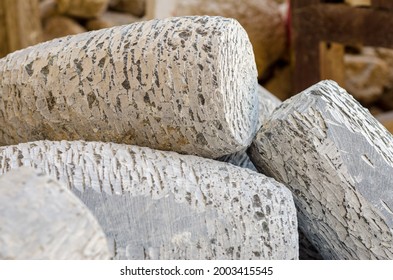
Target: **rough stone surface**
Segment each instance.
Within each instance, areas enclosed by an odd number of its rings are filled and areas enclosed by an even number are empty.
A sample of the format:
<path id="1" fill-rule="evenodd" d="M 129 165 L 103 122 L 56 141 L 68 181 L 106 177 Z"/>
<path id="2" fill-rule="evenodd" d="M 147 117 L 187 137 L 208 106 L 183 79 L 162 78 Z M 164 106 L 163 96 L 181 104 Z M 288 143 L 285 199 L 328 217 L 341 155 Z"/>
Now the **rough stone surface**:
<path id="1" fill-rule="evenodd" d="M 147 13 L 149 16 L 163 18 L 170 16 L 197 15 L 201 15 L 222 16 L 237 19 L 247 32 L 253 47 L 256 62 L 258 70 L 258 76 L 261 77 L 266 70 L 283 54 L 286 42 L 285 21 L 280 12 L 279 4 L 272 0 L 245 0 L 241 1 L 235 0 L 218 0 L 214 1 L 208 0 L 149 0 L 156 3 L 150 5 L 156 10 Z"/>
<path id="2" fill-rule="evenodd" d="M 345 86 L 349 93 L 351 93 L 356 99 L 364 104 L 370 104 L 376 101 L 382 96 L 384 89 L 389 83 L 389 78 L 390 72 L 387 63 L 382 59 L 374 55 L 363 55 L 347 54 L 344 56 L 345 70 Z"/>
<path id="3" fill-rule="evenodd" d="M 247 149 L 244 149 L 244 150 L 224 156 L 220 157 L 215 160 L 219 161 L 229 163 L 239 167 L 246 168 L 251 170 L 257 172 L 257 170 L 247 154 Z"/>
<path id="4" fill-rule="evenodd" d="M 259 109 L 258 126 L 257 124 L 258 130 L 262 126 L 263 122 L 267 120 L 274 109 L 280 105 L 281 101 L 276 97 L 264 88 L 258 85 L 257 90 Z M 254 171 L 257 171 L 246 152 L 247 149 L 243 149 L 243 150 L 224 156 L 217 158 L 216 160 L 233 164 L 237 166 L 250 169 Z"/>
<path id="5" fill-rule="evenodd" d="M 86 28 L 90 31 L 95 30 L 117 26 L 134 23 L 140 21 L 140 19 L 134 16 L 127 14 L 116 12 L 108 11 L 104 13 L 98 18 L 89 20 L 86 24 Z"/>
<path id="6" fill-rule="evenodd" d="M 73 193 L 60 183 L 32 168 L 23 167 L 12 171 L 0 177 L 0 259 L 107 259 L 111 256 L 108 249 L 108 245 L 104 234 L 98 223 L 88 209 Z"/>
<path id="7" fill-rule="evenodd" d="M 298 210 L 299 226 L 325 259 L 393 259 L 392 237 L 393 215 L 393 194 L 392 190 L 393 174 L 393 137 L 371 114 L 333 81 L 323 81 L 282 103 L 274 112 L 258 133 L 250 149 L 250 156 L 257 169 L 285 184 L 292 190 Z"/>
<path id="8" fill-rule="evenodd" d="M 202 16 L 156 20 L 85 33 L 43 43 L 9 55 L 0 61 L 0 145 L 47 139 L 52 140 L 86 140 L 125 143 L 204 156 L 213 158 L 239 151 L 249 145 L 256 132 L 258 115 L 256 88 L 256 71 L 251 44 L 245 31 L 236 20 L 219 17 Z"/>
<path id="9" fill-rule="evenodd" d="M 142 17 L 145 13 L 146 5 L 146 0 L 110 0 L 110 1 L 109 5 L 111 9 L 122 12 L 129 13 L 133 15 L 138 17 Z"/>
<path id="10" fill-rule="evenodd" d="M 305 235 L 302 231 L 303 230 L 299 230 L 299 259 L 302 260 L 322 260 L 323 258 L 315 247 Z"/>
<path id="11" fill-rule="evenodd" d="M 45 21 L 44 28 L 44 38 L 46 41 L 70 35 L 75 35 L 87 31 L 84 27 L 74 20 L 68 17 L 62 16 L 54 16 L 49 18 Z"/>
<path id="12" fill-rule="evenodd" d="M 270 116 L 275 109 L 282 103 L 281 100 L 267 90 L 263 87 L 259 85 L 257 87 L 257 92 L 259 108 L 258 127 L 258 131 L 264 122 L 269 119 Z"/>
<path id="13" fill-rule="evenodd" d="M 57 8 L 59 13 L 68 15 L 81 18 L 92 18 L 97 17 L 103 13 L 107 8 L 110 0 L 57 0 Z"/>
<path id="14" fill-rule="evenodd" d="M 141 147 L 107 143 L 87 142 L 62 142 L 39 141 L 0 148 L 0 174 L 20 166 L 34 166 L 68 184 L 95 215 L 108 237 L 112 241 L 115 258 L 124 259 L 298 259 L 298 240 L 296 212 L 291 193 L 286 187 L 272 179 L 260 174 L 228 164 L 193 156 L 181 155 L 171 152 L 163 152 Z"/>

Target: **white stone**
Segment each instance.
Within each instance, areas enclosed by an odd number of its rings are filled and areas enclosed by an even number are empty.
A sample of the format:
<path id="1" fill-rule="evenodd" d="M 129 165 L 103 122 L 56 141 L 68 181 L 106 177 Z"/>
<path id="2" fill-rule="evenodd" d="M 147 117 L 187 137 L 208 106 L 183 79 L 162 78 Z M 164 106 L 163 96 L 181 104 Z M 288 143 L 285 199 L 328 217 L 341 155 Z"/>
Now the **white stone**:
<path id="1" fill-rule="evenodd" d="M 298 259 L 298 240 L 296 212 L 291 193 L 286 187 L 272 179 L 260 174 L 228 164 L 193 156 L 181 155 L 171 152 L 165 152 L 141 147 L 107 143 L 89 142 L 62 142 L 39 141 L 0 148 L 0 174 L 21 166 L 34 166 L 68 184 L 74 192 L 91 210 L 99 221 L 111 243 L 116 259 Z"/>
<path id="2" fill-rule="evenodd" d="M 252 48 L 245 30 L 233 19 L 203 16 L 173 18 L 143 22 L 61 38 L 16 52 L 0 60 L 0 146 L 38 140 L 82 140 L 113 142 L 146 146 L 162 150 L 168 150 L 214 158 L 241 150 L 249 145 L 256 132 L 258 113 L 256 89 L 257 75 Z"/>
<path id="3" fill-rule="evenodd" d="M 325 259 L 393 259 L 393 242 L 392 238 L 393 218 L 393 137 L 370 113 L 334 82 L 330 81 L 323 81 L 284 102 L 274 112 L 258 133 L 250 149 L 250 157 L 257 169 L 287 185 L 293 192 L 298 211 L 299 226 Z"/>
<path id="4" fill-rule="evenodd" d="M 277 107 L 282 103 L 279 99 L 268 91 L 263 87 L 258 84 L 257 90 L 258 100 L 259 106 L 258 129 L 262 126 L 263 122 L 267 120 L 276 107 Z M 240 167 L 247 168 L 254 171 L 257 171 L 255 167 L 249 158 L 246 152 L 247 149 L 240 150 L 241 151 L 224 156 L 217 158 L 216 160 L 233 164 Z"/>
<path id="5" fill-rule="evenodd" d="M 55 180 L 32 168 L 23 167 L 12 171 L 0 177 L 0 259 L 107 259 L 111 257 L 105 235 L 94 217 L 82 202 L 67 188 Z"/>

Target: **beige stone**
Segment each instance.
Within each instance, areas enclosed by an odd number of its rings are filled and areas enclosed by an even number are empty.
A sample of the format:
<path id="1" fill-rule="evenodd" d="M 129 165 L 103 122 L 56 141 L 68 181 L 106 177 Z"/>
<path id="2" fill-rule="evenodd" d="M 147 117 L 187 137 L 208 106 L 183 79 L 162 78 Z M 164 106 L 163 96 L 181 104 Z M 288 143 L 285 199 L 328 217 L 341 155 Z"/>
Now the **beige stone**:
<path id="1" fill-rule="evenodd" d="M 381 48 L 375 48 L 375 54 L 386 63 L 387 63 L 389 70 L 389 79 L 388 86 L 389 88 L 393 88 L 393 49 Z"/>
<path id="2" fill-rule="evenodd" d="M 110 0 L 57 0 L 57 5 L 58 11 L 62 14 L 64 14 L 76 17 L 85 18 L 92 18 L 97 17 L 103 13 L 106 10 Z"/>
<path id="3" fill-rule="evenodd" d="M 258 77 L 261 77 L 268 67 L 272 65 L 284 52 L 286 43 L 285 22 L 280 11 L 279 4 L 272 0 L 247 0 L 243 1 L 233 0 L 219 0 L 215 1 L 207 0 L 148 0 L 148 17 L 161 18 L 172 16 L 195 15 L 217 15 L 236 19 L 246 30 L 253 46 L 258 72 Z"/>
<path id="4" fill-rule="evenodd" d="M 371 4 L 371 0 L 345 0 L 345 3 L 349 4 L 353 6 L 369 6 Z"/>
<path id="5" fill-rule="evenodd" d="M 111 9 L 122 12 L 129 13 L 135 16 L 140 17 L 141 17 L 145 15 L 146 5 L 146 0 L 110 0 L 110 4 L 109 5 Z"/>
<path id="6" fill-rule="evenodd" d="M 380 58 L 370 53 L 358 55 L 350 54 L 346 54 L 344 58 L 345 68 L 345 87 L 356 99 L 364 104 L 370 104 L 376 101 L 382 96 L 384 89 L 389 83 L 389 68 L 386 62 Z"/>
<path id="7" fill-rule="evenodd" d="M 46 41 L 70 35 L 75 35 L 84 32 L 88 31 L 87 30 L 77 22 L 71 18 L 63 16 L 54 16 L 46 20 L 44 28 L 44 38 Z"/>
<path id="8" fill-rule="evenodd" d="M 44 0 L 39 3 L 39 7 L 40 13 L 41 22 L 45 23 L 46 20 L 51 17 L 55 16 L 59 14 L 57 7 L 57 3 L 56 0 Z"/>
<path id="9" fill-rule="evenodd" d="M 104 28 L 108 28 L 112 27 L 117 26 L 134 23 L 135 22 L 140 21 L 140 18 L 134 16 L 129 14 L 122 13 L 110 11 L 106 11 L 98 18 L 89 20 L 86 25 L 87 30 L 91 31 L 92 30 L 96 30 Z"/>

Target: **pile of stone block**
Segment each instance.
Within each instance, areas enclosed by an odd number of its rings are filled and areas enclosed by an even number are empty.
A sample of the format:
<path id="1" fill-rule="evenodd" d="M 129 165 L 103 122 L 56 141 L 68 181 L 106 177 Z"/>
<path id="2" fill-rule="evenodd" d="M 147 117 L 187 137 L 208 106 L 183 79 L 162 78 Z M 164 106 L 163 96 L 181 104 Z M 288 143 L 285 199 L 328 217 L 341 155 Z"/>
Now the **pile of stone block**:
<path id="1" fill-rule="evenodd" d="M 287 54 L 288 40 L 286 32 L 286 16 L 288 7 L 286 1 L 272 0 L 248 0 L 244 1 L 228 0 L 222 1 L 188 0 L 70 0 L 40 0 L 40 15 L 43 28 L 43 39 L 47 40 L 94 30 L 128 24 L 144 20 L 159 19 L 175 16 L 186 16 L 199 15 L 222 16 L 238 20 L 248 33 L 253 47 L 259 78 L 263 80 L 265 87 L 283 100 L 291 95 L 289 71 L 289 67 L 277 69 L 276 64 L 281 60 L 288 62 Z M 287 83 L 279 82 L 283 80 Z"/>
<path id="2" fill-rule="evenodd" d="M 0 225 L 0 258 L 85 259 L 294 259 L 302 258 L 349 259 L 392 259 L 392 228 L 393 136 L 358 103 L 333 81 L 324 81 L 283 102 L 258 85 L 258 74 L 251 42 L 244 28 L 234 19 L 212 16 L 191 16 L 141 22 L 57 39 L 10 54 L 0 61 Z"/>

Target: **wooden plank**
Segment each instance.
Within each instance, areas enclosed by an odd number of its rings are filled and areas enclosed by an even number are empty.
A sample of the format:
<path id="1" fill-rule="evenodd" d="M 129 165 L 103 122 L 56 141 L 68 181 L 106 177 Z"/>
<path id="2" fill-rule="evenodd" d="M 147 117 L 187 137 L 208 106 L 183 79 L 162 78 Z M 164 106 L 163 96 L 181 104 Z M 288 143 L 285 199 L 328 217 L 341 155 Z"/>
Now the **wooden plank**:
<path id="1" fill-rule="evenodd" d="M 344 46 L 340 44 L 334 43 L 324 42 L 320 42 L 320 75 L 321 79 L 330 79 L 336 81 L 339 85 L 343 86 L 345 81 L 344 80 L 345 75 L 344 58 L 343 60 L 344 54 Z"/>
<path id="2" fill-rule="evenodd" d="M 19 49 L 25 48 L 25 47 L 36 44 L 42 40 L 42 29 L 39 14 L 39 0 L 32 0 L 28 1 L 18 0 L 4 0 L 0 2 L 0 22 L 3 30 L 0 33 L 0 57 L 2 57 L 9 53 Z"/>
<path id="3" fill-rule="evenodd" d="M 5 9 L 3 3 L 4 2 L 0 2 L 0 57 L 1 57 L 5 56 L 8 52 L 8 45 L 6 44 L 8 40 L 7 37 L 6 27 L 5 29 L 4 27 L 6 26 L 5 19 Z"/>
<path id="4" fill-rule="evenodd" d="M 316 33 L 319 38 L 326 41 L 335 42 L 347 45 L 357 45 L 361 44 L 369 46 L 375 46 L 389 48 L 393 48 L 393 34 L 390 27 L 393 26 L 393 14 L 385 10 L 362 9 L 341 4 L 324 4 L 322 5 L 316 5 L 295 10 L 293 12 L 295 29 L 300 30 L 305 34 L 312 33 Z"/>
<path id="5" fill-rule="evenodd" d="M 311 9 L 309 7 L 301 8 L 295 8 L 291 3 L 292 14 L 293 16 L 291 29 L 292 39 L 292 43 L 294 51 L 292 58 L 293 58 L 293 89 L 295 93 L 299 92 L 314 84 L 320 80 L 319 69 L 320 71 L 319 58 L 319 38 L 314 31 L 312 26 L 308 26 L 308 20 L 304 20 L 300 11 Z M 298 5 L 301 5 L 311 1 L 301 1 L 297 0 L 292 3 Z M 312 19 L 317 20 L 317 17 Z"/>
<path id="6" fill-rule="evenodd" d="M 305 7 L 307 6 L 319 4 L 322 1 L 320 0 L 293 0 L 290 2 L 292 7 L 297 9 L 298 8 Z"/>
<path id="7" fill-rule="evenodd" d="M 391 0 L 371 0 L 372 2 L 372 6 L 376 8 L 380 8 L 384 9 L 393 10 L 393 1 Z"/>

